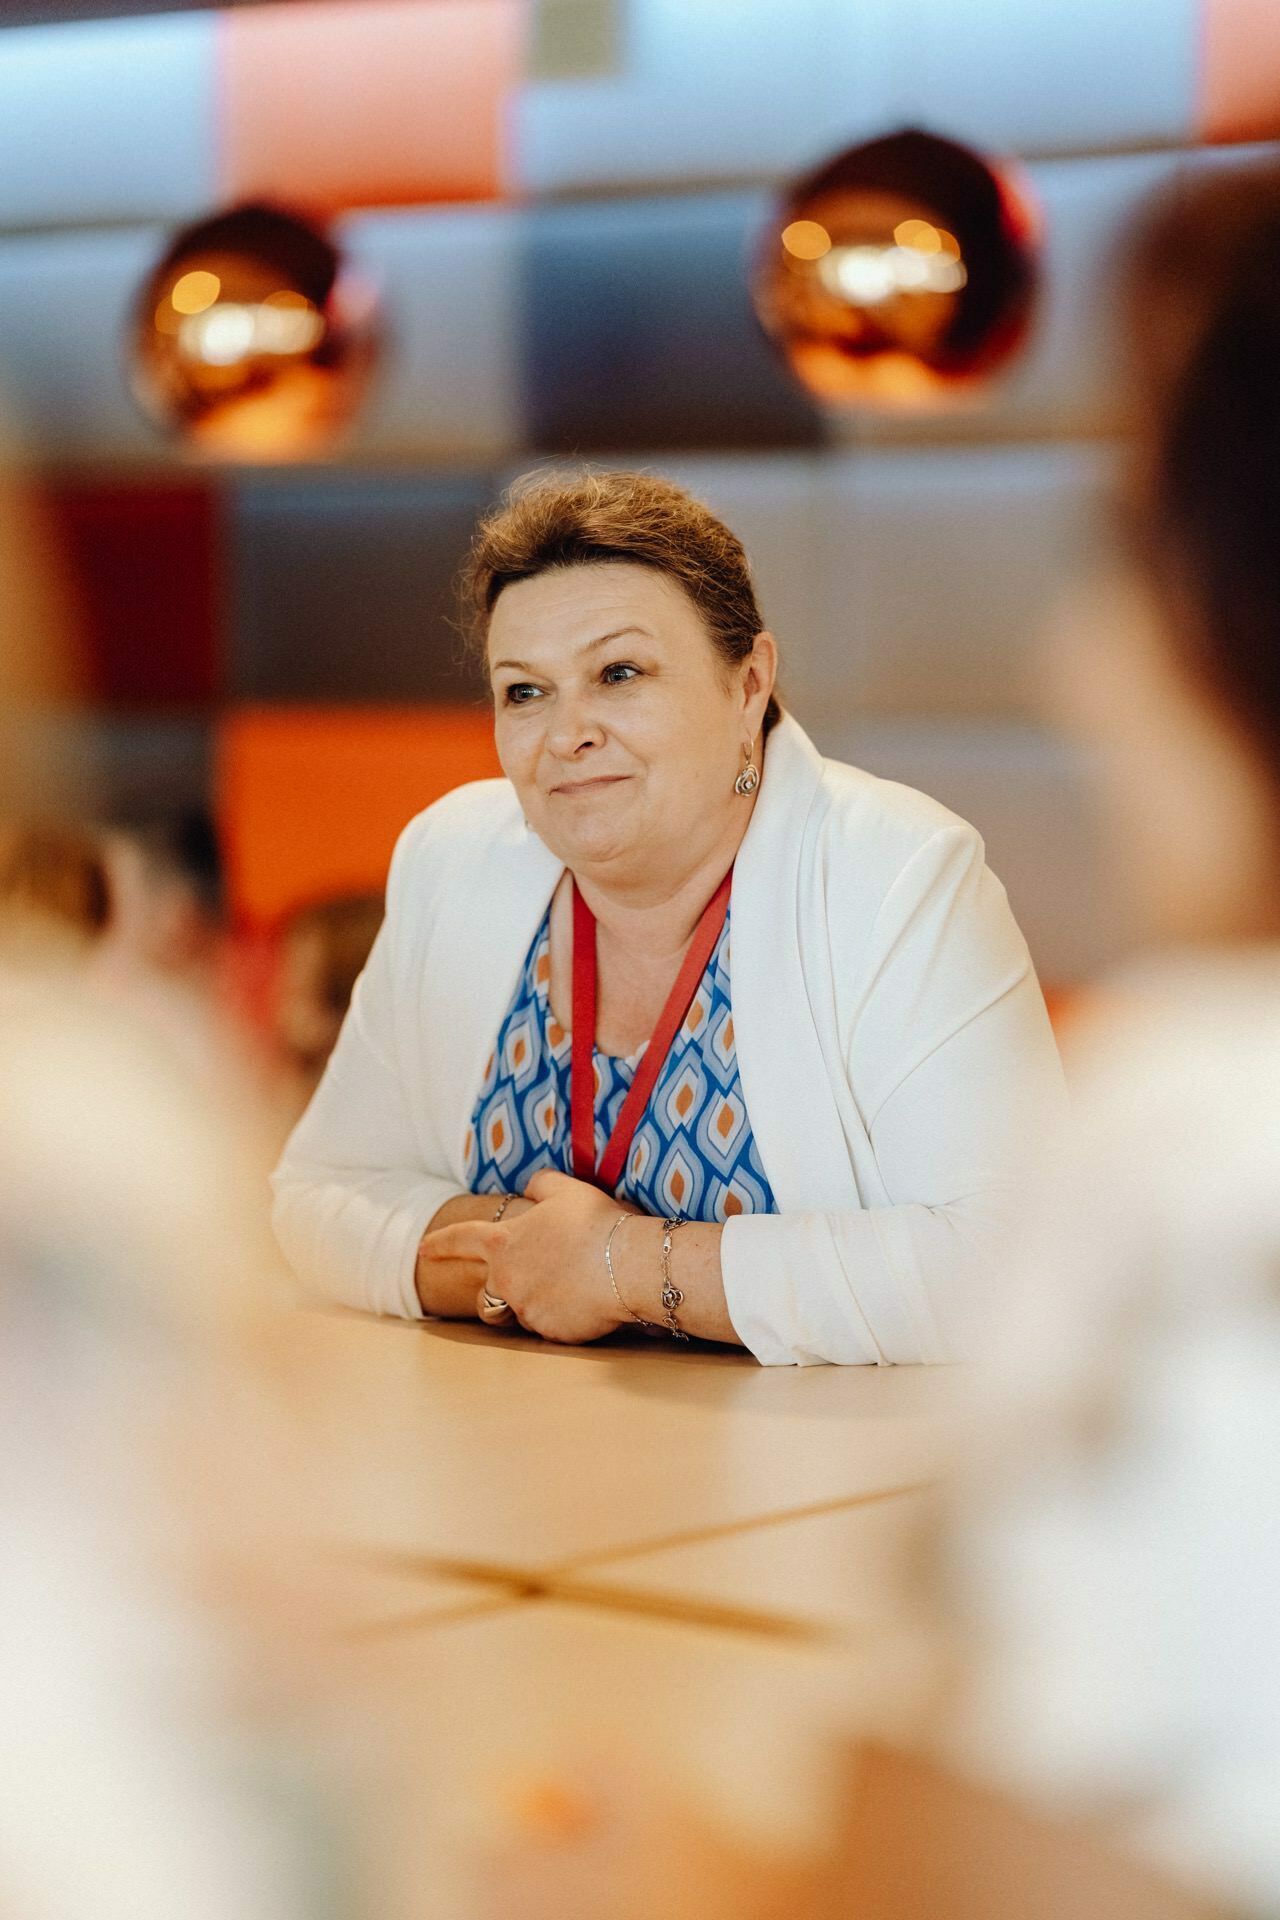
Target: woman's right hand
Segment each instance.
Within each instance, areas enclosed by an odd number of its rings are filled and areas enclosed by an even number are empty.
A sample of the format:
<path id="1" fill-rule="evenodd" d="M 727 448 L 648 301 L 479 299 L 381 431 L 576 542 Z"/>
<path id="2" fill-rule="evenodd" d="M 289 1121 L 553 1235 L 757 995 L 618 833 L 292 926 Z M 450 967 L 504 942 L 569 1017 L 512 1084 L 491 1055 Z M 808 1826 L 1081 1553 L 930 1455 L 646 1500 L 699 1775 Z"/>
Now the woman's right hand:
<path id="1" fill-rule="evenodd" d="M 484 1262 L 470 1259 L 428 1260 L 421 1253 L 421 1242 L 415 1270 L 416 1289 L 424 1312 L 435 1317 L 467 1319 L 477 1318 L 477 1300 L 488 1273 Z M 422 1239 L 444 1227 L 475 1222 L 491 1223 L 503 1196 L 495 1194 L 471 1195 L 457 1195 L 437 1211 Z M 519 1195 L 511 1199 L 503 1214 L 504 1223 L 531 1209 L 536 1203 Z"/>

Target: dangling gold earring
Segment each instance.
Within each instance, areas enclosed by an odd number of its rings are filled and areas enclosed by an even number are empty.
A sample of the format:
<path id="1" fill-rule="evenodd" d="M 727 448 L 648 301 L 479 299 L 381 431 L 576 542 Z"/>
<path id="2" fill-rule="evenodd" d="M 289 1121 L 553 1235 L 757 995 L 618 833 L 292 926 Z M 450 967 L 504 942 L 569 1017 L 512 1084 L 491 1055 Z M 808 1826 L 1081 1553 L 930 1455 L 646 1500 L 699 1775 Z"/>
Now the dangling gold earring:
<path id="1" fill-rule="evenodd" d="M 751 742 L 744 744 L 744 766 L 734 782 L 734 790 L 737 795 L 747 797 L 754 793 L 758 787 L 760 779 L 759 769 L 753 760 Z"/>

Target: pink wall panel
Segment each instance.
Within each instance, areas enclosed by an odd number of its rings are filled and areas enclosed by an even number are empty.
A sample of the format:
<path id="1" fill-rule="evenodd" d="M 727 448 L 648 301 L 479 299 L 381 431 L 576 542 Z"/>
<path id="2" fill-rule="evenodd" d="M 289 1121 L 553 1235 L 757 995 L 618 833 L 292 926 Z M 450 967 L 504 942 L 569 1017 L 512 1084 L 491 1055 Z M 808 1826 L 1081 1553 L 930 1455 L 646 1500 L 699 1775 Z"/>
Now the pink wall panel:
<path id="1" fill-rule="evenodd" d="M 1275 0 L 1206 0 L 1203 24 L 1200 135 L 1207 142 L 1231 143 L 1280 138 L 1280 4 Z"/>
<path id="2" fill-rule="evenodd" d="M 220 190 L 225 199 L 265 196 L 324 211 L 351 207 L 492 199 L 499 194 L 503 178 L 509 105 L 522 71 L 526 0 L 326 0 L 304 5 L 294 3 L 231 9 L 221 17 L 219 50 L 221 115 Z"/>

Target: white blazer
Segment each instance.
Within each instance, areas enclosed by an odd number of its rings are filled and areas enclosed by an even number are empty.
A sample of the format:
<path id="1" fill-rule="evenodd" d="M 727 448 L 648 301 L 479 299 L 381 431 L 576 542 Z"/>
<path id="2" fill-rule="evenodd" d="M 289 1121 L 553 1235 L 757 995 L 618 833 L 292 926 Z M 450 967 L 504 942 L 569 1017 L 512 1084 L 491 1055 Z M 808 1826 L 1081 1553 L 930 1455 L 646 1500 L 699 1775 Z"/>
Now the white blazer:
<path id="1" fill-rule="evenodd" d="M 933 1362 L 963 1353 L 977 1279 L 994 1255 L 1016 1197 L 1063 1113 L 1062 1072 L 1027 949 L 974 829 L 922 794 L 821 757 L 797 723 L 785 715 L 769 736 L 759 797 L 735 865 L 731 901 L 731 992 L 742 1093 L 779 1214 L 731 1218 L 722 1231 L 721 1260 L 729 1316 L 743 1343 L 763 1364 Z M 512 785 L 493 779 L 456 789 L 409 823 L 391 861 L 386 917 L 325 1075 L 274 1176 L 276 1234 L 303 1279 L 356 1308 L 421 1318 L 414 1278 L 418 1240 L 445 1201 L 464 1192 L 463 1145 L 486 1062 L 563 866 L 525 823 Z"/>

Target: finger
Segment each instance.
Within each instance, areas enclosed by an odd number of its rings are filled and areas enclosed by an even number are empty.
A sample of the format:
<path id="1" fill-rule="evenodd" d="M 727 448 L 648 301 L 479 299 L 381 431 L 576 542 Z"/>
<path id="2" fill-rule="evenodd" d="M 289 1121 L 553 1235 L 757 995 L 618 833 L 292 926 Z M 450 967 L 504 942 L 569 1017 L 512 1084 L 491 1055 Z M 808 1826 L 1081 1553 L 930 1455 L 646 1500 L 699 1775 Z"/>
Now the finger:
<path id="1" fill-rule="evenodd" d="M 455 1259 L 489 1262 L 501 1238 L 501 1229 L 492 1223 L 482 1222 L 463 1222 L 438 1229 L 426 1235 L 421 1243 L 420 1251 L 426 1259 L 437 1260 Z"/>
<path id="2" fill-rule="evenodd" d="M 538 1202 L 546 1201 L 561 1192 L 582 1184 L 572 1177 L 554 1169 L 542 1169 L 531 1176 L 525 1188 L 525 1197 Z"/>

